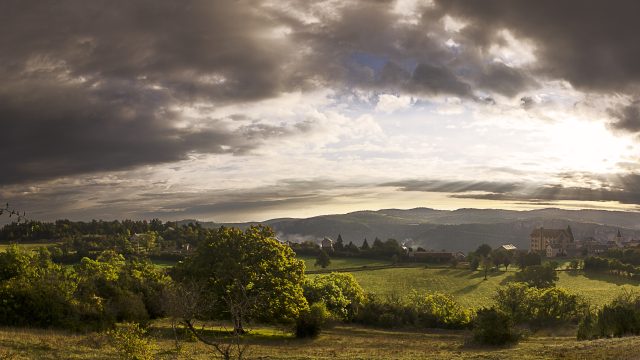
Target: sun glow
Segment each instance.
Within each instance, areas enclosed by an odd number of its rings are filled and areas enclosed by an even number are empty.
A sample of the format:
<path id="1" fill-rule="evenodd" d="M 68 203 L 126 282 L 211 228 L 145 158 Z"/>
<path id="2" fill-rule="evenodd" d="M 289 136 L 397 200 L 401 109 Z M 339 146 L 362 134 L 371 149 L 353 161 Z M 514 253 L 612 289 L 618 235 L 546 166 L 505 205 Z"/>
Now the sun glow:
<path id="1" fill-rule="evenodd" d="M 570 170 L 597 173 L 607 173 L 617 171 L 620 162 L 624 161 L 632 152 L 633 144 L 629 136 L 617 136 L 611 133 L 602 122 L 587 121 L 571 118 L 550 125 L 545 133 L 549 135 L 548 148 L 543 149 L 549 158 L 555 158 L 557 162 L 547 165 L 555 171 Z"/>

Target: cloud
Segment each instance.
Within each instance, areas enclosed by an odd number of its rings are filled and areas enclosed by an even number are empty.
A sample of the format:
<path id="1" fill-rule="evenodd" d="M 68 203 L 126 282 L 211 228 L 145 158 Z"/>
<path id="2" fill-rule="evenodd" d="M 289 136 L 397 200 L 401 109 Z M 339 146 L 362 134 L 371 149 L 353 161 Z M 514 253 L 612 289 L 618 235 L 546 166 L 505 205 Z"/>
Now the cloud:
<path id="1" fill-rule="evenodd" d="M 405 181 L 388 182 L 379 185 L 384 186 L 398 187 L 402 191 L 444 192 L 451 193 L 461 193 L 477 191 L 496 193 L 507 193 L 516 189 L 521 185 L 516 183 L 484 181 L 458 181 L 436 180 L 403 180 Z"/>
<path id="2" fill-rule="evenodd" d="M 489 89 L 506 96 L 513 97 L 522 91 L 535 85 L 536 81 L 522 71 L 498 62 L 494 62 L 488 66 L 482 73 L 478 82 L 479 86 L 485 89 Z"/>
<path id="3" fill-rule="evenodd" d="M 419 93 L 434 94 L 438 94 L 442 93 L 459 95 L 464 96 L 470 96 L 471 92 L 470 85 L 462 81 L 449 69 L 443 66 L 439 66 L 423 63 L 417 66 L 412 76 L 410 84 L 410 88 Z"/>
<path id="4" fill-rule="evenodd" d="M 616 108 L 610 108 L 608 111 L 609 115 L 617 120 L 609 124 L 614 130 L 620 130 L 633 133 L 637 133 L 640 132 L 640 109 L 637 103 L 636 103 Z"/>
<path id="5" fill-rule="evenodd" d="M 539 203 L 541 201 L 591 201 L 596 202 L 609 201 L 618 202 L 622 204 L 631 204 L 640 205 L 640 174 L 631 173 L 605 177 L 600 175 L 590 174 L 559 174 L 559 177 L 578 179 L 591 185 L 591 187 L 571 186 L 566 186 L 559 184 L 540 184 L 521 182 L 454 181 L 438 180 L 407 180 L 380 184 L 383 186 L 390 186 L 397 187 L 402 191 L 441 192 L 450 193 L 450 197 L 460 199 L 492 200 L 499 201 L 513 201 Z"/>
<path id="6" fill-rule="evenodd" d="M 410 107 L 413 102 L 413 98 L 409 96 L 398 96 L 390 94 L 382 94 L 378 96 L 378 102 L 376 105 L 375 110 L 381 112 L 392 113 L 392 112 Z"/>
<path id="7" fill-rule="evenodd" d="M 436 0 L 439 11 L 467 23 L 467 27 L 460 31 L 468 42 L 486 51 L 501 38 L 503 29 L 508 29 L 515 37 L 532 42 L 536 60 L 535 67 L 539 75 L 568 81 L 575 87 L 592 91 L 632 91 L 640 80 L 640 64 L 634 60 L 640 57 L 640 43 L 636 40 L 640 27 L 635 15 L 640 11 L 640 3 L 630 0 L 611 2 L 572 0 L 559 2 L 550 0 L 532 1 L 491 0 L 478 2 L 459 0 Z"/>

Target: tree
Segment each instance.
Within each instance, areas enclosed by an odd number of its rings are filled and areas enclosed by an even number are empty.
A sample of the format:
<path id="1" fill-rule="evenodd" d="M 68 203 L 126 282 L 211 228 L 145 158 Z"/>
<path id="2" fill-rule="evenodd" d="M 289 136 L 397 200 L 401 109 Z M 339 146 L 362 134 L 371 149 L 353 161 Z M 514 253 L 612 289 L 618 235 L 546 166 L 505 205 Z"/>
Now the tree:
<path id="1" fill-rule="evenodd" d="M 373 249 L 371 250 L 381 250 L 384 248 L 384 244 L 377 236 L 374 240 L 374 241 L 371 248 Z"/>
<path id="2" fill-rule="evenodd" d="M 351 240 L 348 245 L 345 248 L 347 252 L 354 253 L 359 253 L 360 251 L 360 250 Z"/>
<path id="3" fill-rule="evenodd" d="M 344 243 L 341 234 L 339 234 L 334 245 L 335 252 L 336 251 L 340 251 L 344 250 Z"/>
<path id="4" fill-rule="evenodd" d="M 487 275 L 492 266 L 492 260 L 490 256 L 481 256 L 480 259 L 480 265 L 481 267 L 484 272 L 484 280 L 487 280 Z"/>
<path id="5" fill-rule="evenodd" d="M 329 256 L 325 250 L 320 250 L 320 252 L 315 262 L 314 266 L 319 266 L 324 269 L 325 268 L 330 265 L 331 261 Z"/>
<path id="6" fill-rule="evenodd" d="M 301 285 L 304 280 L 304 263 L 296 259 L 293 249 L 275 240 L 273 230 L 264 226 L 252 226 L 245 231 L 235 228 L 222 227 L 210 233 L 198 247 L 193 254 L 175 267 L 174 276 L 181 283 L 196 282 L 200 284 L 204 296 L 213 307 L 205 316 L 210 318 L 227 319 L 233 320 L 234 333 L 244 333 L 244 322 L 254 319 L 269 322 L 293 322 L 301 312 L 308 308 Z"/>
<path id="7" fill-rule="evenodd" d="M 479 256 L 482 256 L 487 257 L 491 254 L 492 250 L 491 246 L 490 246 L 487 244 L 482 244 L 476 249 L 475 254 Z"/>
<path id="8" fill-rule="evenodd" d="M 507 270 L 509 265 L 511 262 L 511 254 L 503 249 L 497 249 L 492 252 L 492 256 L 494 264 L 498 270 L 500 265 L 504 265 L 505 267 L 505 271 Z"/>
<path id="9" fill-rule="evenodd" d="M 553 267 L 546 265 L 545 266 L 539 265 L 534 265 L 525 268 L 518 272 L 515 277 L 517 281 L 526 283 L 530 286 L 541 288 L 553 287 L 558 279 L 558 275 Z"/>
<path id="10" fill-rule="evenodd" d="M 517 263 L 521 270 L 529 266 L 540 265 L 541 265 L 542 260 L 540 254 L 534 252 L 531 252 L 527 253 L 520 253 L 520 254 L 517 258 Z"/>
<path id="11" fill-rule="evenodd" d="M 363 250 L 369 250 L 370 248 L 370 247 L 366 238 L 365 238 L 362 245 L 360 249 Z"/>
<path id="12" fill-rule="evenodd" d="M 470 270 L 474 271 L 478 270 L 478 269 L 480 265 L 480 260 L 478 257 L 474 255 L 471 259 L 469 263 Z"/>

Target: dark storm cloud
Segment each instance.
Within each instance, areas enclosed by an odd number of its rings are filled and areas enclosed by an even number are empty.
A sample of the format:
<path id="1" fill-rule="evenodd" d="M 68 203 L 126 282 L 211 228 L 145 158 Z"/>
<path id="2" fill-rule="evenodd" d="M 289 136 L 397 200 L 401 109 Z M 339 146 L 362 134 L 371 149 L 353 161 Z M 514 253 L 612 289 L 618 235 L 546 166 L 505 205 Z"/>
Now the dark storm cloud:
<path id="1" fill-rule="evenodd" d="M 131 84 L 102 84 L 94 89 L 85 85 L 46 83 L 41 80 L 36 87 L 21 81 L 19 85 L 6 84 L 0 91 L 0 117 L 2 124 L 0 139 L 4 151 L 0 152 L 0 158 L 5 171 L 0 179 L 0 184 L 42 179 L 87 172 L 121 169 L 141 164 L 150 164 L 181 160 L 191 151 L 217 153 L 246 151 L 255 146 L 242 136 L 219 125 L 206 130 L 176 129 L 171 124 L 176 115 L 165 107 L 166 98 L 162 93 L 139 88 Z"/>
<path id="2" fill-rule="evenodd" d="M 637 35 L 640 31 L 640 24 L 637 20 L 637 15 L 640 11 L 640 2 L 633 0 L 623 0 L 611 2 L 601 1 L 567 0 L 563 1 L 547 0 L 534 1 L 524 0 L 490 0 L 486 1 L 436 0 L 437 6 L 441 12 L 471 23 L 462 33 L 476 46 L 486 48 L 499 41 L 499 31 L 508 29 L 518 38 L 526 39 L 533 42 L 536 48 L 537 66 L 539 73 L 555 79 L 565 79 L 576 87 L 596 91 L 625 91 L 636 87 L 640 79 L 640 44 L 637 40 Z"/>
<path id="3" fill-rule="evenodd" d="M 450 70 L 445 67 L 428 64 L 419 64 L 416 68 L 411 79 L 412 88 L 419 92 L 430 94 L 446 93 L 467 96 L 471 95 L 471 89 L 469 85 L 459 80 Z"/>
<path id="4" fill-rule="evenodd" d="M 614 129 L 635 133 L 640 132 L 640 111 L 639 104 L 635 103 L 635 104 L 628 105 L 615 109 L 609 109 L 608 114 L 616 120 L 609 125 Z"/>
<path id="5" fill-rule="evenodd" d="M 0 184 L 25 182 L 181 160 L 193 153 L 223 153 L 244 154 L 262 145 L 264 138 L 287 136 L 318 130 L 310 123 L 281 127 L 256 123 L 231 130 L 224 121 L 214 120 L 196 128 L 176 127 L 181 115 L 175 107 L 204 103 L 212 107 L 224 104 L 249 102 L 316 87 L 359 88 L 430 95 L 449 94 L 494 104 L 493 93 L 513 97 L 537 84 L 535 74 L 570 80 L 573 85 L 592 89 L 624 91 L 640 79 L 640 43 L 635 41 L 637 2 L 621 1 L 612 6 L 601 2 L 565 1 L 522 1 L 444 2 L 433 8 L 425 4 L 414 21 L 404 21 L 389 1 L 355 1 L 331 5 L 331 11 L 315 9 L 323 3 L 239 1 L 141 1 L 129 2 L 66 0 L 56 2 L 8 0 L 0 2 L 0 147 L 6 171 L 0 177 Z M 540 63 L 537 69 L 511 67 L 487 58 L 486 48 L 501 41 L 496 32 L 506 28 L 535 43 Z M 457 39 L 461 46 L 446 45 L 451 34 L 444 29 L 443 16 L 449 14 L 470 22 Z M 630 130 L 635 121 L 629 115 L 614 126 Z M 233 114 L 232 120 L 245 121 L 245 114 Z M 307 15 L 317 17 L 311 23 L 303 19 Z M 479 97 L 477 90 L 492 92 Z"/>
<path id="6" fill-rule="evenodd" d="M 526 89 L 535 85 L 535 80 L 526 74 L 524 72 L 501 63 L 492 63 L 483 71 L 478 82 L 478 85 L 483 88 L 492 90 L 503 95 L 511 97 L 516 95 L 525 89 Z"/>
<path id="7" fill-rule="evenodd" d="M 0 185 L 99 171 L 119 170 L 142 165 L 177 161 L 185 158 L 192 152 L 242 154 L 260 145 L 263 135 L 260 128 L 245 127 L 233 132 L 221 121 L 209 121 L 204 129 L 179 128 L 175 126 L 180 117 L 175 108 L 195 101 L 242 102 L 275 96 L 284 88 L 290 90 L 304 85 L 303 81 L 285 73 L 279 70 L 287 64 L 282 55 L 287 50 L 278 42 L 261 39 L 262 34 L 271 30 L 273 25 L 251 2 L 171 1 L 147 1 L 127 2 L 93 1 L 25 2 L 12 0 L 0 2 L 0 127 L 0 160 L 4 165 Z"/>
<path id="8" fill-rule="evenodd" d="M 29 2 L 8 0 L 0 4 L 0 50 L 3 67 L 11 71 L 23 71 L 24 65 L 40 57 L 46 57 L 62 64 L 74 76 L 85 76 L 95 78 L 135 79 L 166 87 L 172 94 L 181 98 L 210 97 L 235 100 L 264 98 L 275 95 L 286 85 L 279 68 L 284 65 L 281 52 L 286 50 L 276 42 L 262 39 L 260 35 L 271 30 L 274 25 L 251 2 L 243 1 L 228 2 L 218 1 L 138 1 L 132 2 L 86 1 Z"/>

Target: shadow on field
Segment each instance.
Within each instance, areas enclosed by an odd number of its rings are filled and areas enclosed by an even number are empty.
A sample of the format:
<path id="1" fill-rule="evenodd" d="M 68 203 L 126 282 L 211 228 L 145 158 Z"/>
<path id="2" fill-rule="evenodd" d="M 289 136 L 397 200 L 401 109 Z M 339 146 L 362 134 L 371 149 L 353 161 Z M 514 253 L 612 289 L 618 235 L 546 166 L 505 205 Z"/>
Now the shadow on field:
<path id="1" fill-rule="evenodd" d="M 610 283 L 617 285 L 639 285 L 640 281 L 627 277 L 610 274 L 606 274 L 587 272 L 582 271 L 580 275 L 584 275 L 587 279 L 594 280 L 602 281 Z"/>
<path id="2" fill-rule="evenodd" d="M 515 275 L 513 274 L 511 274 L 507 276 L 500 282 L 500 285 L 506 285 L 511 282 L 514 282 L 515 280 Z"/>
<path id="3" fill-rule="evenodd" d="M 481 283 L 482 282 L 476 282 L 478 283 L 468 285 L 463 288 L 458 290 L 454 292 L 454 295 L 461 295 L 469 293 L 475 290 Z"/>

